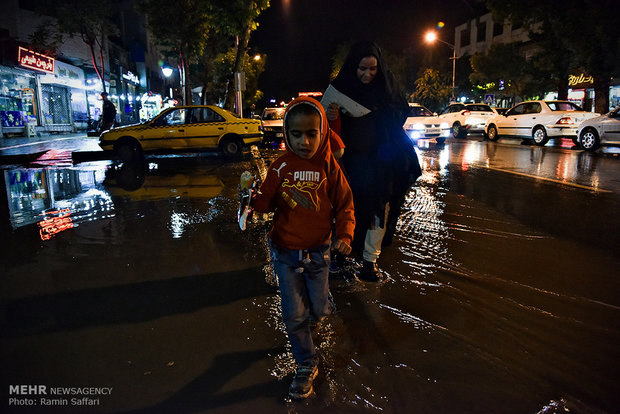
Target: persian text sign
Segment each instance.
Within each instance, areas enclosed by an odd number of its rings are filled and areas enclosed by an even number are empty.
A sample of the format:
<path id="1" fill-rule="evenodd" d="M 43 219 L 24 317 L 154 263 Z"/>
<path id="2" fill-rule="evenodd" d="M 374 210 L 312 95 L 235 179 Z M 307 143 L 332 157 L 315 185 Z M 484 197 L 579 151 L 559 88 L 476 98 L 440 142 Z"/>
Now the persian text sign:
<path id="1" fill-rule="evenodd" d="M 54 74 L 54 58 L 29 50 L 19 46 L 18 51 L 18 59 L 20 66 L 21 66 L 49 73 Z"/>
<path id="2" fill-rule="evenodd" d="M 577 75 L 569 75 L 568 82 L 569 82 L 569 86 L 574 87 L 578 86 L 582 87 L 586 87 L 588 85 L 593 85 L 594 83 L 594 79 L 591 75 L 587 75 L 582 73 L 583 74 Z"/>

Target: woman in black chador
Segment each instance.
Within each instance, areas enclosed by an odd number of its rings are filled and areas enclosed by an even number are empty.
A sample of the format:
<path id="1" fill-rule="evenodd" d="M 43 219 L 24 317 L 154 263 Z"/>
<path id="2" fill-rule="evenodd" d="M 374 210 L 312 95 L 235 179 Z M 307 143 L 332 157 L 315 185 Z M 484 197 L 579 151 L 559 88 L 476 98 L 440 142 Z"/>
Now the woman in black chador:
<path id="1" fill-rule="evenodd" d="M 382 247 L 390 244 L 405 196 L 421 172 L 416 153 L 403 128 L 408 113 L 408 104 L 400 92 L 393 75 L 387 68 L 379 48 L 374 42 L 361 42 L 353 45 L 343 65 L 331 86 L 370 111 L 366 115 L 355 117 L 333 102 L 327 109 L 327 115 L 333 129 L 339 134 L 347 147 L 341 161 L 353 192 L 356 223 L 355 234 L 352 247 L 355 256 L 363 258 L 363 266 L 359 276 L 363 280 L 378 281 L 380 274 L 377 262 Z"/>

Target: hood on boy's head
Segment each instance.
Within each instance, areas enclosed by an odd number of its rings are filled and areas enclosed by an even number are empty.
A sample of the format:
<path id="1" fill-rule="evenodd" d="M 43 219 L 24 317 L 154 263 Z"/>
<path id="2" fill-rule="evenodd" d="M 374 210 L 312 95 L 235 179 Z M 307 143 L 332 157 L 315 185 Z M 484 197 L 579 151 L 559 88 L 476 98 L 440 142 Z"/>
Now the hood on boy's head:
<path id="1" fill-rule="evenodd" d="M 318 149 L 316 153 L 312 158 L 312 160 L 317 159 L 323 159 L 330 150 L 329 147 L 329 139 L 327 139 L 329 130 L 329 126 L 325 111 L 322 105 L 314 98 L 303 96 L 304 97 L 299 97 L 290 102 L 287 106 L 283 121 L 283 130 L 285 140 L 286 148 L 288 152 L 294 153 L 290 146 L 288 134 L 288 115 L 292 109 L 299 105 L 308 105 L 315 109 L 320 116 L 320 131 L 321 141 Z"/>

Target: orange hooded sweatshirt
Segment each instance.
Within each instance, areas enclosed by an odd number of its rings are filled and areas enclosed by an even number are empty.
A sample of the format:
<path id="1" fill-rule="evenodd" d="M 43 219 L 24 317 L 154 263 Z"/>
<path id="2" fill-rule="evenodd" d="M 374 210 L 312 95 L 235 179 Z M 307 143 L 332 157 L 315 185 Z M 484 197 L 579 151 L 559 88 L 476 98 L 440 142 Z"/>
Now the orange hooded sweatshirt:
<path id="1" fill-rule="evenodd" d="M 321 104 L 311 97 L 301 97 L 292 101 L 287 108 L 284 119 L 284 134 L 286 146 L 286 153 L 273 162 L 259 191 L 252 204 L 255 210 L 263 213 L 275 211 L 270 237 L 277 245 L 294 250 L 308 249 L 329 243 L 332 231 L 332 219 L 335 219 L 336 238 L 351 243 L 355 224 L 352 192 L 344 175 L 332 153 L 329 142 L 329 134 L 334 134 L 329 127 L 325 112 Z M 318 150 L 311 159 L 304 159 L 295 154 L 291 148 L 287 131 L 287 115 L 293 107 L 304 104 L 313 106 L 319 113 L 321 118 L 321 140 Z"/>

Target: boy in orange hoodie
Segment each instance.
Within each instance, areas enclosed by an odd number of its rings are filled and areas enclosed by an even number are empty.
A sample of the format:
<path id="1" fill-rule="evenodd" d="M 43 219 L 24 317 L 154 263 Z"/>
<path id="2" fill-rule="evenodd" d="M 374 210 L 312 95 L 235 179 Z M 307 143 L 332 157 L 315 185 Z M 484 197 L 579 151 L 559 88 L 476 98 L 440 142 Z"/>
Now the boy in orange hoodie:
<path id="1" fill-rule="evenodd" d="M 316 352 L 312 339 L 309 322 L 311 314 L 317 321 L 330 313 L 328 284 L 332 222 L 335 217 L 335 239 L 331 244 L 331 248 L 345 255 L 350 253 L 355 222 L 351 189 L 331 151 L 329 142 L 331 133 L 323 107 L 314 98 L 300 97 L 291 102 L 287 108 L 284 119 L 284 134 L 286 146 L 286 153 L 273 162 L 259 191 L 251 203 L 257 212 L 275 211 L 272 228 L 269 235 L 272 259 L 279 282 L 283 317 L 294 358 L 298 365 L 295 377 L 289 389 L 290 396 L 297 399 L 305 398 L 311 394 L 313 381 L 318 373 Z"/>

